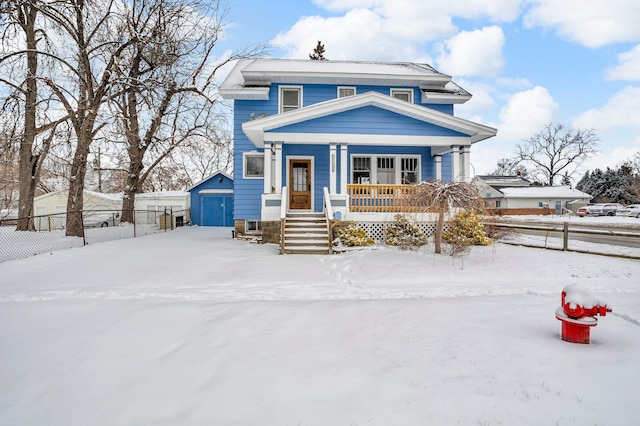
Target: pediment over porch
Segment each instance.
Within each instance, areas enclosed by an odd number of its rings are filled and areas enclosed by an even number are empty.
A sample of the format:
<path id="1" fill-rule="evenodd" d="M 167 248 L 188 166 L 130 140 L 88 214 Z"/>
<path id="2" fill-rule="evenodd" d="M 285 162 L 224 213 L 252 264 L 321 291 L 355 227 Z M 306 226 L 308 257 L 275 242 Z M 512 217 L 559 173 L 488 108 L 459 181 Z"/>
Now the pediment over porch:
<path id="1" fill-rule="evenodd" d="M 449 147 L 453 145 L 468 145 L 497 135 L 496 129 L 473 122 L 423 106 L 414 104 L 375 92 L 369 92 L 362 94 L 323 102 L 282 114 L 260 118 L 243 123 L 242 127 L 245 134 L 257 148 L 263 148 L 266 142 L 289 142 L 313 144 L 324 144 L 337 141 L 349 144 L 389 145 L 392 139 L 392 145 L 412 145 Z M 385 116 L 393 125 L 379 127 L 379 118 Z"/>

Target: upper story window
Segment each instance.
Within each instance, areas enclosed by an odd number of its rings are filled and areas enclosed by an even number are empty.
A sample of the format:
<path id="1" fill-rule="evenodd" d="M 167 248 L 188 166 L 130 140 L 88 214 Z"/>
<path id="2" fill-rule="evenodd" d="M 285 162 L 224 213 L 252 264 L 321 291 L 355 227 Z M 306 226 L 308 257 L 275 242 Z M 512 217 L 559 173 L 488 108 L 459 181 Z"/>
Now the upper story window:
<path id="1" fill-rule="evenodd" d="M 356 88 L 354 87 L 348 87 L 340 86 L 342 87 L 338 87 L 338 98 L 341 98 L 350 96 L 354 96 L 356 93 Z"/>
<path id="2" fill-rule="evenodd" d="M 413 103 L 413 90 L 409 89 L 391 89 L 391 96 L 397 99 L 398 99 L 412 103 Z"/>
<path id="3" fill-rule="evenodd" d="M 280 87 L 279 96 L 279 107 L 280 113 L 286 112 L 302 108 L 302 87 Z"/>

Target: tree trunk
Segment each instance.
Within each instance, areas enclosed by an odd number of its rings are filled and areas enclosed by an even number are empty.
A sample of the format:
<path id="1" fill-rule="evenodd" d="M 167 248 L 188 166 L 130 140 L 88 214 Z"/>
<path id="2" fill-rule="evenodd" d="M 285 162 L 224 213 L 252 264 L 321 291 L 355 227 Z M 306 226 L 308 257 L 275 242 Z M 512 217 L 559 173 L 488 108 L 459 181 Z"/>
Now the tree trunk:
<path id="1" fill-rule="evenodd" d="M 38 182 L 40 164 L 38 162 L 38 156 L 34 156 L 32 151 L 36 135 L 37 75 L 38 62 L 36 49 L 37 45 L 35 30 L 35 21 L 37 13 L 36 7 L 29 7 L 25 5 L 23 26 L 27 49 L 27 69 L 25 99 L 24 134 L 20 145 L 19 158 L 19 201 L 18 218 L 16 230 L 21 231 L 34 230 L 33 222 L 35 189 Z"/>
<path id="2" fill-rule="evenodd" d="M 434 249 L 435 253 L 440 254 L 442 251 L 442 239 L 444 224 L 444 219 L 445 211 L 441 208 L 438 213 L 438 220 L 435 232 L 434 245 Z"/>
<path id="3" fill-rule="evenodd" d="M 125 222 L 134 223 L 135 196 L 140 190 L 140 175 L 143 167 L 141 162 L 134 161 L 133 157 L 129 157 L 132 159 L 129 166 L 129 172 L 127 176 L 127 181 L 123 195 L 123 200 L 121 218 L 121 222 Z"/>
<path id="4" fill-rule="evenodd" d="M 85 138 L 89 138 L 89 140 L 81 140 L 79 139 L 71 168 L 71 172 L 69 186 L 69 194 L 67 202 L 66 236 L 84 237 L 84 229 L 82 217 L 83 201 L 83 195 L 88 156 L 91 139 L 90 135 L 84 135 Z"/>

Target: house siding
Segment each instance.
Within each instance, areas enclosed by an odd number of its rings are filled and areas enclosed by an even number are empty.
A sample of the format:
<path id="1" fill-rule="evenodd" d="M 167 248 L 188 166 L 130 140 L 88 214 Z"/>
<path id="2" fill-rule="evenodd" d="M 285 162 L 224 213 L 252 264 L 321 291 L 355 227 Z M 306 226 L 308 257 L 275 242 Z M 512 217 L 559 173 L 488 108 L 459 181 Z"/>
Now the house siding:
<path id="1" fill-rule="evenodd" d="M 375 107 L 369 106 L 332 115 L 278 128 L 271 131 L 282 133 L 320 133 L 324 132 L 350 134 L 391 135 L 422 136 L 467 136 L 461 133 L 402 115 Z"/>
<path id="2" fill-rule="evenodd" d="M 443 113 L 453 115 L 455 107 L 451 104 L 426 104 L 421 102 L 421 90 L 415 87 L 330 84 L 281 84 L 273 83 L 269 90 L 269 100 L 234 100 L 234 220 L 260 220 L 264 185 L 263 179 L 244 179 L 243 174 L 243 152 L 265 152 L 253 145 L 242 130 L 242 124 L 250 120 L 252 114 L 278 115 L 279 91 L 280 86 L 303 87 L 302 107 L 306 107 L 319 103 L 336 99 L 339 86 L 355 86 L 357 95 L 373 91 L 389 96 L 392 89 L 413 89 L 414 104 L 424 106 Z M 270 132 L 293 133 L 382 134 L 390 135 L 389 143 L 394 144 L 393 136 L 439 136 L 446 137 L 467 136 L 458 132 L 372 106 L 369 106 L 275 129 Z M 287 156 L 313 157 L 313 209 L 317 211 L 322 209 L 323 187 L 329 187 L 330 151 L 328 145 L 303 145 L 288 143 L 283 145 L 282 160 L 282 183 L 287 186 Z M 435 167 L 430 147 L 390 146 L 386 147 L 349 145 L 347 153 L 348 169 L 347 182 L 351 182 L 351 160 L 351 154 L 401 155 L 419 155 L 421 159 L 421 179 L 435 179 Z M 442 156 L 442 180 L 451 180 L 451 153 Z M 337 191 L 344 192 L 340 184 L 341 156 L 339 147 L 336 155 L 337 179 Z"/>

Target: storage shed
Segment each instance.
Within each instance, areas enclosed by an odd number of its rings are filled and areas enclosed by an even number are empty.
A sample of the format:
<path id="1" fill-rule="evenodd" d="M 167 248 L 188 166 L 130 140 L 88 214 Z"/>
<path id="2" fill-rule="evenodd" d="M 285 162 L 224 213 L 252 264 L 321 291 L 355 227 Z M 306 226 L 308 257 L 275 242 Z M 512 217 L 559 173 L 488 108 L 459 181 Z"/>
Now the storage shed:
<path id="1" fill-rule="evenodd" d="M 191 221 L 193 225 L 204 226 L 214 226 L 229 227 L 233 226 L 233 178 L 225 173 L 221 172 L 217 172 L 199 182 L 187 190 L 190 194 L 191 204 Z"/>

